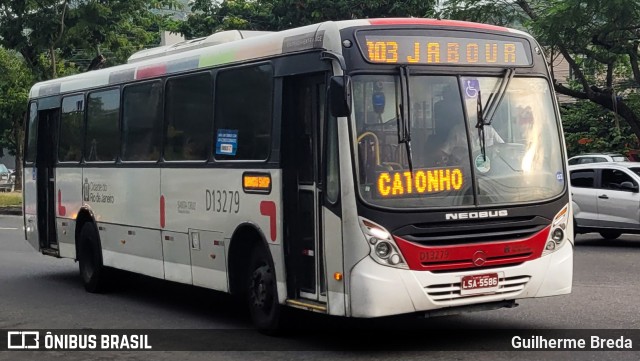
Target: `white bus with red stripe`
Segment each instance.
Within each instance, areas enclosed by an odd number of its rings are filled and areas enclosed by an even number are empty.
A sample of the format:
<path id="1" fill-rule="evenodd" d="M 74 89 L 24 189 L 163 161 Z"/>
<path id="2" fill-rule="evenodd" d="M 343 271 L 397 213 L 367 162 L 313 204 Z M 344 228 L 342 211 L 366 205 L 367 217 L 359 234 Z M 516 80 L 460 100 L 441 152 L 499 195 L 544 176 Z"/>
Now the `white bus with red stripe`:
<path id="1" fill-rule="evenodd" d="M 515 30 L 477 23 L 411 18 L 328 22 L 275 33 L 233 31 L 215 34 L 208 38 L 134 54 L 128 64 L 39 83 L 31 88 L 24 160 L 24 216 L 26 240 L 45 255 L 77 259 L 85 288 L 92 292 L 102 291 L 112 268 L 235 294 L 247 300 L 253 318 L 259 329 L 278 329 L 287 306 L 338 316 L 375 317 L 408 313 L 435 314 L 512 307 L 518 299 L 566 294 L 571 292 L 573 229 L 561 124 L 549 72 L 539 45 L 531 36 Z"/>

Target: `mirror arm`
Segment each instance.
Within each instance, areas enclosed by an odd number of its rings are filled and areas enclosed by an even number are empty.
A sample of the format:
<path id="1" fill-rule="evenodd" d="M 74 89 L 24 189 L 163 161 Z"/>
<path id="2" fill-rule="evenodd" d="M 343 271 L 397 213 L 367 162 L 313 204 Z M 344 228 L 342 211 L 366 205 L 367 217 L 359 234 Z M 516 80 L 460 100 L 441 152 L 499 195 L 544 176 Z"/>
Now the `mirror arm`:
<path id="1" fill-rule="evenodd" d="M 337 61 L 339 65 L 343 72 L 344 73 L 346 73 L 346 63 L 343 56 L 337 53 L 330 51 L 322 51 L 320 55 L 321 56 L 321 60 L 333 60 Z"/>

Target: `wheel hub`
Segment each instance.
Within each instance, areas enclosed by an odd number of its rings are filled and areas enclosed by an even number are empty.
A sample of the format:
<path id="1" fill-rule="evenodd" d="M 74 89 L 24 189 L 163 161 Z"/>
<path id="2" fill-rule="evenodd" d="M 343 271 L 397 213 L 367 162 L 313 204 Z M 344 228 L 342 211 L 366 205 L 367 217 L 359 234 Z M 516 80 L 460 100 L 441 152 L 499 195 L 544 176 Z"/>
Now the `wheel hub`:
<path id="1" fill-rule="evenodd" d="M 265 266 L 260 267 L 254 271 L 252 277 L 251 294 L 251 298 L 255 307 L 261 309 L 265 311 L 268 306 L 269 300 L 271 296 L 270 292 L 270 288 L 268 285 L 270 275 L 269 275 L 268 271 Z"/>

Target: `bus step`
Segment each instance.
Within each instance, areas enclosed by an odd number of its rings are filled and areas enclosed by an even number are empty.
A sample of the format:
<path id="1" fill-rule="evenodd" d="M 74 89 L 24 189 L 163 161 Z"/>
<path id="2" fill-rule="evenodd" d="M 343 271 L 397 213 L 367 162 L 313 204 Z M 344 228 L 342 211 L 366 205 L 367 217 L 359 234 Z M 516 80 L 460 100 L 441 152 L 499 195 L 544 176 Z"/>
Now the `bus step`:
<path id="1" fill-rule="evenodd" d="M 60 258 L 58 249 L 48 248 L 43 248 L 42 250 L 41 248 L 41 253 L 48 256 L 53 256 L 59 258 Z"/>
<path id="2" fill-rule="evenodd" d="M 286 304 L 291 307 L 322 313 L 327 313 L 327 308 L 326 303 L 323 303 L 315 301 L 304 299 L 287 299 Z"/>

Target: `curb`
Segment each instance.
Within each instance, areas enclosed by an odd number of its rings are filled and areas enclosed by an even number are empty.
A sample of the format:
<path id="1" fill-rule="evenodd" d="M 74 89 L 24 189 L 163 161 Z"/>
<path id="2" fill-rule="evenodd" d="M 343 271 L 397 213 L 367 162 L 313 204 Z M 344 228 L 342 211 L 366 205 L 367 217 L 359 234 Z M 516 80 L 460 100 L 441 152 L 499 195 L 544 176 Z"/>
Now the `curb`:
<path id="1" fill-rule="evenodd" d="M 0 215 L 22 215 L 22 207 L 20 206 L 13 206 L 15 207 L 10 206 L 8 207 L 0 207 Z"/>

